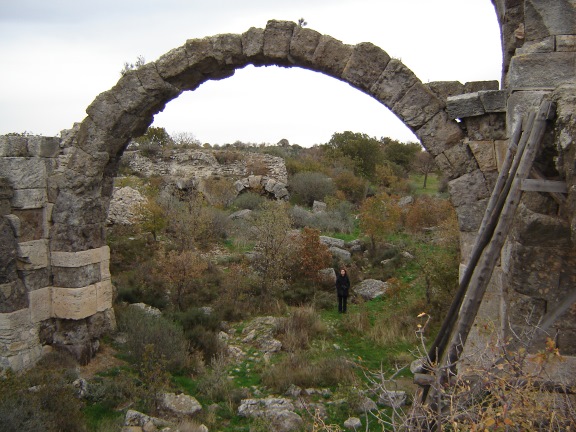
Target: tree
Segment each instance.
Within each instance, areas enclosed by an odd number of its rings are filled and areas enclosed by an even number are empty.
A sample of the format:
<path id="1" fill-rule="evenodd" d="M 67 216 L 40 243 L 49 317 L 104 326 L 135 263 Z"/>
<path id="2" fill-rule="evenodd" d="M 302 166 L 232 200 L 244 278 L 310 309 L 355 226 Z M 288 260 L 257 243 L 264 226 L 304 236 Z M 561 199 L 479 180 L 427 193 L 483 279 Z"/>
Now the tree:
<path id="1" fill-rule="evenodd" d="M 376 242 L 385 239 L 385 237 L 394 232 L 399 228 L 401 216 L 401 208 L 397 205 L 395 197 L 385 193 L 365 199 L 360 210 L 360 229 L 365 233 L 369 235 L 371 240 L 372 249 L 375 249 Z"/>
<path id="2" fill-rule="evenodd" d="M 256 218 L 254 227 L 256 243 L 254 249 L 257 255 L 253 263 L 253 267 L 258 275 L 260 292 L 266 302 L 271 300 L 272 289 L 285 277 L 288 268 L 289 258 L 291 254 L 291 245 L 290 238 L 288 233 L 291 227 L 291 221 L 287 210 L 287 206 L 284 202 L 268 201 L 262 205 L 262 209 Z"/>
<path id="3" fill-rule="evenodd" d="M 326 146 L 332 158 L 337 159 L 342 156 L 350 158 L 355 164 L 354 170 L 355 174 L 371 179 L 375 173 L 375 168 L 378 163 L 382 161 L 381 143 L 376 138 L 372 138 L 365 134 L 346 131 L 341 133 L 334 133 Z"/>
<path id="4" fill-rule="evenodd" d="M 316 229 L 305 227 L 302 231 L 296 245 L 295 250 L 294 269 L 297 276 L 307 280 L 311 281 L 315 284 L 321 282 L 322 278 L 319 271 L 330 266 L 332 256 L 326 245 L 321 242 L 319 237 L 320 231 Z"/>
<path id="5" fill-rule="evenodd" d="M 189 298 L 193 292 L 199 279 L 208 268 L 208 263 L 195 252 L 190 250 L 185 250 L 180 252 L 175 250 L 168 252 L 162 251 L 158 255 L 154 272 L 157 278 L 163 283 L 167 290 L 172 305 L 180 311 L 186 310 L 189 305 Z"/>
<path id="6" fill-rule="evenodd" d="M 155 198 L 151 197 L 144 203 L 140 204 L 138 208 L 140 229 L 145 232 L 149 232 L 153 235 L 154 241 L 157 241 L 158 235 L 167 225 L 166 213 L 163 207 L 159 205 Z"/>
<path id="7" fill-rule="evenodd" d="M 429 153 L 425 151 L 421 151 L 415 155 L 415 157 L 412 163 L 412 168 L 417 172 L 424 175 L 423 188 L 425 189 L 427 185 L 427 180 L 428 174 L 436 169 L 436 163 L 433 157 Z"/>
<path id="8" fill-rule="evenodd" d="M 382 138 L 383 150 L 384 158 L 389 161 L 401 166 L 407 173 L 417 153 L 421 152 L 422 148 L 418 143 L 404 143 L 388 138 Z"/>

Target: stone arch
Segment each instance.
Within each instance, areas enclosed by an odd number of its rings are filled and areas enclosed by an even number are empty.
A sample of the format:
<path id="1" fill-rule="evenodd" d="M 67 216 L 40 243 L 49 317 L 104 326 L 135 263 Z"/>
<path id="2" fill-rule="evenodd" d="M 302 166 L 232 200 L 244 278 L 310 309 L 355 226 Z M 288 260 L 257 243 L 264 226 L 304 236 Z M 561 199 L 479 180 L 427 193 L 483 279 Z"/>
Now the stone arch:
<path id="1" fill-rule="evenodd" d="M 449 118 L 445 110 L 446 102 L 424 84 L 401 61 L 391 58 L 385 51 L 371 43 L 347 44 L 311 29 L 299 27 L 296 23 L 270 20 L 265 29 L 253 28 L 242 34 L 223 34 L 201 39 L 193 39 L 163 55 L 158 60 L 126 73 L 113 88 L 97 96 L 87 109 L 88 116 L 64 139 L 68 160 L 57 182 L 58 197 L 55 204 L 51 250 L 64 251 L 84 250 L 101 246 L 105 243 L 101 225 L 104 220 L 119 159 L 130 139 L 144 133 L 153 120 L 154 115 L 163 110 L 167 103 L 185 91 L 197 89 L 206 80 L 219 80 L 232 76 L 235 70 L 250 64 L 257 66 L 299 67 L 322 73 L 343 81 L 381 102 L 403 121 L 416 135 L 427 150 L 435 157 L 462 141 L 464 134 L 457 122 Z"/>

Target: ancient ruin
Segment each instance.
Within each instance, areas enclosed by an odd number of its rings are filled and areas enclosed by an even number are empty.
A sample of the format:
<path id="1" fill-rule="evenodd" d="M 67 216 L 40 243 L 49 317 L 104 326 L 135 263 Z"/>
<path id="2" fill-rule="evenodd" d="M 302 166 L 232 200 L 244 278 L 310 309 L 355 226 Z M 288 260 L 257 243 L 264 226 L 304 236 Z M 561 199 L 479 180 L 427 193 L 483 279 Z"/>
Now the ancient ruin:
<path id="1" fill-rule="evenodd" d="M 423 83 L 403 64 L 369 42 L 352 46 L 292 22 L 270 20 L 264 29 L 252 28 L 242 34 L 226 34 L 190 40 L 151 63 L 125 74 L 113 88 L 99 95 L 87 109 L 87 117 L 59 138 L 5 136 L 0 139 L 0 368 L 24 369 L 38 361 L 46 344 L 72 351 L 80 361 L 88 361 L 97 349 L 99 336 L 114 327 L 113 294 L 104 227 L 118 163 L 131 138 L 142 135 L 165 105 L 185 91 L 192 91 L 205 81 L 225 79 L 245 65 L 295 67 L 309 69 L 343 81 L 384 104 L 414 132 L 450 180 L 449 190 L 458 214 L 461 234 L 462 266 L 466 266 L 484 210 L 505 155 L 511 135 L 524 114 L 545 99 L 555 102 L 555 116 L 545 133 L 544 146 L 535 163 L 539 177 L 565 183 L 565 193 L 525 192 L 513 227 L 504 246 L 500 263 L 494 272 L 467 348 L 471 349 L 483 339 L 479 329 L 487 322 L 503 332 L 526 325 L 525 316 L 531 311 L 537 319 L 572 297 L 576 288 L 576 72 L 576 3 L 572 0 L 557 0 L 552 7 L 546 0 L 493 0 L 501 29 L 503 56 L 502 88 L 495 82 L 443 82 Z M 572 307 L 552 324 L 557 343 L 564 355 L 576 356 L 576 320 Z M 576 357 L 568 357 L 562 366 L 573 380 Z"/>

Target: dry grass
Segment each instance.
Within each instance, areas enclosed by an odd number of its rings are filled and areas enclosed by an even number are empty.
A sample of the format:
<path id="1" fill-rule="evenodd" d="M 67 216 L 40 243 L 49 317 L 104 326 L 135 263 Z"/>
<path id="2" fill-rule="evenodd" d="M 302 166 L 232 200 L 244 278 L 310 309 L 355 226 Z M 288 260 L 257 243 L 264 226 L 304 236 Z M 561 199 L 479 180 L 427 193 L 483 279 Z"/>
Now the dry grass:
<path id="1" fill-rule="evenodd" d="M 284 349 L 290 352 L 294 352 L 309 348 L 312 340 L 318 335 L 326 332 L 326 327 L 313 307 L 300 307 L 293 310 L 291 314 L 287 319 L 283 320 L 276 330 L 277 334 L 283 345 Z"/>

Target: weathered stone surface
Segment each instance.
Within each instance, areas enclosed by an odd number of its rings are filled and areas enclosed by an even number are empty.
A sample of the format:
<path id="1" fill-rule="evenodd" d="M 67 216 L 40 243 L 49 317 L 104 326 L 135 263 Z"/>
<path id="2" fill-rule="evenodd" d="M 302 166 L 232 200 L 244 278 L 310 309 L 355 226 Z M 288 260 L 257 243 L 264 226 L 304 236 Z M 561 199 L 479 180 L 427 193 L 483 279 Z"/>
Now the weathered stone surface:
<path id="1" fill-rule="evenodd" d="M 395 59 L 391 59 L 377 81 L 369 92 L 377 99 L 389 108 L 391 108 L 407 93 L 410 88 L 420 81 L 412 71 L 401 62 Z"/>
<path id="2" fill-rule="evenodd" d="M 479 116 L 468 117 L 464 119 L 464 123 L 467 133 L 469 139 L 477 141 L 488 140 L 502 140 L 507 138 L 506 133 L 506 117 L 504 113 L 486 113 L 486 114 Z"/>
<path id="3" fill-rule="evenodd" d="M 407 396 L 405 391 L 396 391 L 384 390 L 380 395 L 378 399 L 378 404 L 382 406 L 386 406 L 396 408 L 398 408 L 405 405 L 406 403 Z"/>
<path id="4" fill-rule="evenodd" d="M 29 270 L 20 270 L 18 273 L 20 278 L 23 282 L 26 287 L 26 290 L 29 292 L 42 288 L 46 287 L 50 285 L 50 268 L 44 268 Z"/>
<path id="5" fill-rule="evenodd" d="M 268 21 L 264 32 L 263 53 L 266 57 L 277 60 L 288 62 L 288 57 L 290 50 L 292 35 L 296 26 L 295 22 L 271 20 Z"/>
<path id="6" fill-rule="evenodd" d="M 55 286 L 66 288 L 78 288 L 94 284 L 101 280 L 100 273 L 100 262 L 79 267 L 62 267 L 52 266 L 53 282 Z"/>
<path id="7" fill-rule="evenodd" d="M 508 93 L 506 90 L 492 90 L 490 91 L 479 91 L 478 93 L 483 106 L 486 112 L 506 112 L 506 104 Z"/>
<path id="8" fill-rule="evenodd" d="M 514 91 L 509 97 L 507 103 L 506 124 L 508 136 L 511 136 L 517 125 L 522 120 L 523 116 L 533 109 L 537 108 L 540 104 L 544 97 L 548 95 L 549 93 L 545 91 Z"/>
<path id="9" fill-rule="evenodd" d="M 464 86 L 461 82 L 457 81 L 438 81 L 425 84 L 435 94 L 442 100 L 444 101 L 450 96 L 460 95 L 464 93 Z"/>
<path id="10" fill-rule="evenodd" d="M 440 111 L 430 120 L 414 133 L 420 138 L 422 144 L 431 155 L 435 157 L 439 155 L 447 149 L 461 142 L 464 137 L 464 133 L 458 124 L 453 120 L 449 118 L 445 111 Z"/>
<path id="11" fill-rule="evenodd" d="M 312 208 L 312 210 L 314 213 L 325 212 L 327 208 L 327 204 L 323 202 L 314 200 Z"/>
<path id="12" fill-rule="evenodd" d="M 33 241 L 19 243 L 18 260 L 18 268 L 21 270 L 31 270 L 44 268 L 49 265 L 49 257 L 48 240 L 35 240 Z"/>
<path id="13" fill-rule="evenodd" d="M 302 418 L 294 412 L 295 408 L 290 400 L 283 398 L 274 398 L 271 397 L 263 399 L 243 399 L 238 409 L 238 415 L 242 417 L 257 418 L 263 418 L 270 422 L 275 431 L 282 432 L 287 432 L 300 430 L 303 425 Z"/>
<path id="14" fill-rule="evenodd" d="M 564 219 L 557 216 L 551 216 L 534 212 L 521 203 L 517 211 L 517 215 L 514 220 L 514 224 L 510 234 L 511 238 L 526 246 L 571 248 L 570 229 L 569 225 Z"/>
<path id="15" fill-rule="evenodd" d="M 11 282 L 17 278 L 17 263 L 16 265 L 18 245 L 14 232 L 9 221 L 4 217 L 0 217 L 0 284 Z"/>
<path id="16" fill-rule="evenodd" d="M 303 64 L 312 64 L 314 58 L 314 54 L 320 41 L 322 35 L 318 32 L 308 28 L 296 27 L 290 45 L 290 54 L 292 58 Z"/>
<path id="17" fill-rule="evenodd" d="M 79 288 L 66 288 L 52 287 L 53 316 L 57 318 L 63 318 L 76 320 L 84 318 L 94 314 L 98 311 L 97 296 L 97 289 L 95 284 L 90 286 Z"/>
<path id="18" fill-rule="evenodd" d="M 37 189 L 46 187 L 46 164 L 42 159 L 36 158 L 8 157 L 2 157 L 0 160 L 0 170 L 2 177 L 6 178 L 15 189 Z"/>
<path id="19" fill-rule="evenodd" d="M 394 104 L 392 110 L 409 128 L 418 129 L 428 122 L 431 119 L 443 108 L 444 104 L 434 93 L 421 83 L 417 82 L 409 89 L 399 101 Z"/>
<path id="20" fill-rule="evenodd" d="M 314 54 L 314 58 L 313 62 L 315 70 L 321 71 L 329 75 L 340 79 L 343 71 L 352 53 L 352 46 L 344 44 L 340 41 L 329 36 L 323 35 L 320 39 L 318 46 Z"/>
<path id="21" fill-rule="evenodd" d="M 499 82 L 496 80 L 489 80 L 487 81 L 478 81 L 466 82 L 464 85 L 464 93 L 472 93 L 482 91 L 495 90 L 499 90 Z"/>
<path id="22" fill-rule="evenodd" d="M 45 226 L 45 214 L 43 209 L 29 209 L 27 210 L 14 210 L 13 214 L 18 220 L 18 234 L 19 240 L 24 242 L 34 240 L 38 240 L 46 237 Z"/>
<path id="23" fill-rule="evenodd" d="M 555 36 L 549 36 L 542 39 L 530 41 L 526 41 L 521 48 L 516 49 L 516 54 L 544 53 L 555 52 Z"/>
<path id="24" fill-rule="evenodd" d="M 168 415 L 180 418 L 185 417 L 190 417 L 201 411 L 202 411 L 202 406 L 197 400 L 197 399 L 191 396 L 183 394 L 165 393 L 160 396 L 159 403 L 159 408 Z"/>
<path id="25" fill-rule="evenodd" d="M 485 109 L 480 99 L 479 92 L 470 93 L 447 97 L 446 106 L 447 112 L 450 118 L 456 119 L 485 114 Z"/>
<path id="26" fill-rule="evenodd" d="M 261 59 L 263 56 L 264 30 L 265 29 L 261 29 L 252 27 L 249 30 L 242 34 L 242 44 L 243 54 L 253 61 L 256 59 Z"/>
<path id="27" fill-rule="evenodd" d="M 576 34 L 576 6 L 572 0 L 559 0 L 551 3 L 545 0 L 526 0 L 524 6 L 526 40 L 538 40 L 550 35 Z"/>
<path id="28" fill-rule="evenodd" d="M 132 225 L 136 221 L 139 214 L 139 206 L 146 202 L 146 199 L 136 190 L 128 186 L 120 188 L 115 188 L 113 194 L 108 213 L 106 223 L 109 224 Z"/>
<path id="29" fill-rule="evenodd" d="M 444 170 L 445 174 L 451 178 L 459 177 L 463 175 L 474 171 L 478 169 L 478 166 L 468 145 L 464 143 L 460 143 L 444 151 L 445 161 L 439 161 L 437 157 L 436 159 L 440 167 Z"/>
<path id="30" fill-rule="evenodd" d="M 320 242 L 329 247 L 335 246 L 334 247 L 344 248 L 345 246 L 345 241 L 341 239 L 325 236 L 319 236 L 319 238 Z"/>
<path id="31" fill-rule="evenodd" d="M 46 287 L 44 288 L 38 289 L 29 293 L 30 311 L 31 319 L 33 323 L 38 323 L 47 319 L 52 318 L 52 292 L 51 287 Z"/>
<path id="32" fill-rule="evenodd" d="M 149 431 L 162 429 L 170 426 L 170 423 L 165 420 L 149 416 L 140 412 L 133 410 L 128 410 L 125 417 L 124 424 L 125 426 L 129 426 L 140 427 L 144 431 Z M 155 429 L 150 429 L 153 427 Z"/>
<path id="33" fill-rule="evenodd" d="M 472 141 L 468 143 L 468 144 L 473 153 L 476 160 L 481 171 L 483 172 L 495 170 L 497 169 L 496 160 L 493 141 Z"/>
<path id="34" fill-rule="evenodd" d="M 353 49 L 351 57 L 343 71 L 342 78 L 357 88 L 364 90 L 370 90 L 379 78 L 390 60 L 390 56 L 382 49 L 370 43 L 358 43 Z"/>
<path id="35" fill-rule="evenodd" d="M 351 253 L 347 250 L 339 248 L 339 247 L 332 246 L 328 248 L 331 254 L 339 260 L 341 261 L 348 262 L 351 260 Z"/>
<path id="36" fill-rule="evenodd" d="M 0 157 L 23 157 L 28 156 L 27 147 L 27 138 L 22 136 L 0 136 Z"/>
<path id="37" fill-rule="evenodd" d="M 53 158 L 57 156 L 60 150 L 60 140 L 55 137 L 50 137 L 32 136 L 28 138 L 27 146 L 28 152 L 31 156 L 47 158 Z"/>
<path id="38" fill-rule="evenodd" d="M 379 280 L 371 279 L 366 279 L 357 285 L 353 287 L 353 291 L 364 299 L 369 301 L 381 296 L 386 293 L 388 287 L 387 283 Z"/>
<path id="39" fill-rule="evenodd" d="M 101 246 L 103 247 L 74 252 L 52 251 L 51 256 L 51 263 L 53 266 L 64 267 L 80 267 L 101 262 L 101 261 L 110 259 L 110 250 L 109 246 Z"/>
<path id="40" fill-rule="evenodd" d="M 532 88 L 537 89 L 548 88 L 552 89 L 562 84 L 571 83 L 575 82 L 574 73 L 576 69 L 576 52 L 556 52 L 552 53 L 539 53 L 527 54 L 513 57 L 511 63 L 508 77 L 510 89 L 523 89 Z"/>
<path id="41" fill-rule="evenodd" d="M 458 216 L 459 230 L 462 232 L 471 232 L 476 233 L 480 226 L 487 204 L 488 199 L 478 201 L 468 204 L 463 204 L 456 208 L 457 218 Z"/>
<path id="42" fill-rule="evenodd" d="M 462 176 L 448 183 L 449 192 L 450 192 L 454 206 L 458 207 L 464 204 L 470 204 L 489 196 L 489 191 L 487 187 L 483 173 L 479 170 L 476 170 L 471 173 Z"/>
<path id="43" fill-rule="evenodd" d="M 14 191 L 14 196 L 11 202 L 12 207 L 16 209 L 32 209 L 41 208 L 45 206 L 47 199 L 46 189 L 18 189 Z"/>
<path id="44" fill-rule="evenodd" d="M 26 308 L 28 307 L 28 298 L 26 288 L 20 279 L 16 279 L 12 281 L 0 284 L 0 313 L 5 313 Z"/>
<path id="45" fill-rule="evenodd" d="M 103 312 L 112 308 L 114 297 L 114 288 L 110 279 L 109 279 L 96 283 L 97 297 L 97 308 L 98 312 Z"/>

